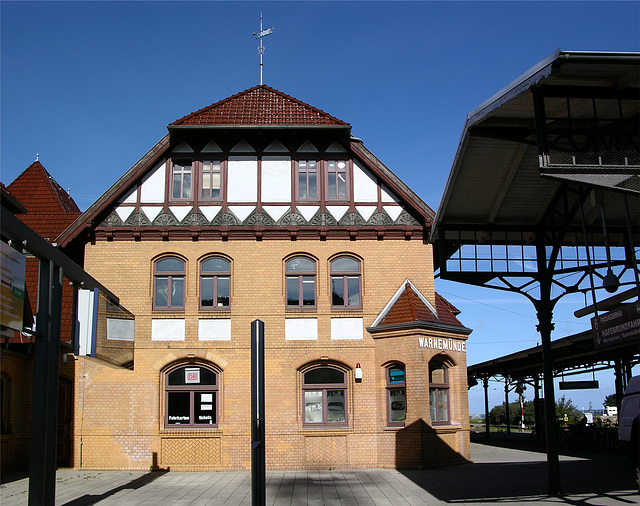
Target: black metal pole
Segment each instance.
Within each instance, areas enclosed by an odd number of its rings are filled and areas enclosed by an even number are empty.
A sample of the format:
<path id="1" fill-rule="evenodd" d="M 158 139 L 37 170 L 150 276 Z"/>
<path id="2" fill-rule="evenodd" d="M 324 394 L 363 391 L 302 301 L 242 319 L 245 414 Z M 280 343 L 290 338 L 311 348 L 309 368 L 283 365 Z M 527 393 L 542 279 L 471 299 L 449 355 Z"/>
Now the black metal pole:
<path id="1" fill-rule="evenodd" d="M 490 423 L 489 408 L 488 385 L 488 375 L 483 378 L 484 393 L 485 411 L 485 435 L 487 440 L 491 439 L 490 438 Z"/>
<path id="2" fill-rule="evenodd" d="M 510 415 L 509 404 L 509 388 L 508 379 L 509 378 L 505 377 L 505 409 L 506 427 L 506 431 L 508 434 L 511 433 Z"/>
<path id="3" fill-rule="evenodd" d="M 32 403 L 32 413 L 29 494 L 28 502 L 30 506 L 55 504 L 57 431 L 58 390 L 60 335 L 61 305 L 62 297 L 62 269 L 51 261 L 41 260 L 39 268 L 38 295 L 38 303 L 34 365 L 34 381 Z"/>
<path id="4" fill-rule="evenodd" d="M 252 365 L 251 376 L 251 389 L 252 443 L 252 505 L 257 506 L 266 505 L 265 451 L 265 409 L 264 394 L 265 390 L 264 367 L 264 323 L 260 320 L 254 320 L 251 325 L 251 361 Z"/>

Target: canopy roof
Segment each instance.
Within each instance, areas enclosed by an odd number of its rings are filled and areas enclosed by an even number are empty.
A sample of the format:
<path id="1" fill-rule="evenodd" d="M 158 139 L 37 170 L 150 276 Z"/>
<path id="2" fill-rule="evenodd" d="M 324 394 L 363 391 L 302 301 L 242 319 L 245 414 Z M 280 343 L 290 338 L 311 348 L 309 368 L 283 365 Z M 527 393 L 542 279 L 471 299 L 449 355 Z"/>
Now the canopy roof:
<path id="1" fill-rule="evenodd" d="M 640 158 L 639 154 L 640 106 L 640 53 L 565 52 L 558 50 L 468 114 L 460 142 L 436 217 L 431 240 L 443 239 L 440 227 L 499 228 L 522 231 L 545 224 L 561 191 L 567 186 L 576 188 L 583 184 L 602 191 L 608 226 L 612 229 L 627 229 L 625 203 L 621 195 L 626 193 L 636 245 L 640 242 Z M 603 243 L 600 208 L 593 197 L 583 200 L 587 226 L 599 244 Z M 568 227 L 582 231 L 580 213 L 575 213 Z"/>

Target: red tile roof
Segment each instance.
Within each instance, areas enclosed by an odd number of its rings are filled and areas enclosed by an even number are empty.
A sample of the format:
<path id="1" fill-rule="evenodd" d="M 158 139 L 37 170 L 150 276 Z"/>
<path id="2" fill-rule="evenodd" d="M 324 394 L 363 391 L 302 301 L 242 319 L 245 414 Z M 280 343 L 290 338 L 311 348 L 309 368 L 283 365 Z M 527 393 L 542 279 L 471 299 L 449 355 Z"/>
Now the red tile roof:
<path id="1" fill-rule="evenodd" d="M 336 118 L 321 110 L 265 85 L 258 85 L 192 113 L 170 124 L 169 126 L 204 126 L 209 125 L 250 126 L 288 126 L 292 125 L 305 126 L 349 126 L 348 124 Z"/>
<path id="2" fill-rule="evenodd" d="M 18 215 L 18 218 L 40 235 L 51 242 L 75 220 L 81 213 L 73 199 L 53 178 L 46 170 L 39 161 L 35 161 L 7 187 L 11 194 L 27 209 L 27 213 Z"/>
<path id="3" fill-rule="evenodd" d="M 404 287 L 403 291 L 378 324 L 377 327 L 392 325 L 396 325 L 416 323 L 438 323 L 463 328 L 465 326 L 454 316 L 460 312 L 441 296 L 436 293 L 435 306 L 436 313 L 433 312 L 431 308 L 427 306 L 420 296 L 414 290 L 411 284 L 407 282 Z"/>
<path id="4" fill-rule="evenodd" d="M 28 212 L 16 215 L 20 220 L 41 236 L 50 242 L 54 242 L 57 236 L 69 226 L 81 213 L 78 207 L 70 196 L 53 178 L 46 170 L 38 160 L 32 164 L 7 187 L 11 195 L 20 201 Z M 36 258 L 27 258 L 25 277 L 25 284 L 33 314 L 36 315 L 39 262 Z M 71 320 L 73 301 L 73 289 L 64 282 L 63 287 L 62 303 L 61 338 L 65 341 L 69 341 L 71 337 Z"/>

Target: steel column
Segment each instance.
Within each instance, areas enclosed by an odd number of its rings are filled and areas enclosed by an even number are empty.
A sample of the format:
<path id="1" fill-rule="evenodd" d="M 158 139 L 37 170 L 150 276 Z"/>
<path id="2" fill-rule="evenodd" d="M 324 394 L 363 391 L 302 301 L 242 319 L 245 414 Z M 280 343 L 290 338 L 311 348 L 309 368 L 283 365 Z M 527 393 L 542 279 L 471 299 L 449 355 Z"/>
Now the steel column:
<path id="1" fill-rule="evenodd" d="M 264 400 L 265 386 L 264 363 L 264 323 L 260 320 L 254 320 L 251 325 L 251 361 L 252 365 L 251 378 L 252 452 L 252 504 L 256 506 L 265 505 L 266 499 L 265 454 L 265 404 Z"/>

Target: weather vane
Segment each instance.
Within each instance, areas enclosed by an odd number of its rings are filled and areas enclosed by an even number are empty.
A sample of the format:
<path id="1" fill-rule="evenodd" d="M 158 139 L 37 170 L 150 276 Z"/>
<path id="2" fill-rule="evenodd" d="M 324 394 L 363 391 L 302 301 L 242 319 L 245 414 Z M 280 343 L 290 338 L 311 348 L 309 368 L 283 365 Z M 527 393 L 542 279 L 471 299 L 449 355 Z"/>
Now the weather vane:
<path id="1" fill-rule="evenodd" d="M 270 27 L 266 29 L 263 29 L 262 18 L 262 12 L 260 15 L 260 31 L 252 33 L 256 38 L 260 40 L 260 46 L 258 47 L 258 51 L 260 55 L 260 85 L 264 84 L 263 83 L 263 56 L 265 49 L 262 40 L 264 37 L 273 33 L 275 26 Z"/>

